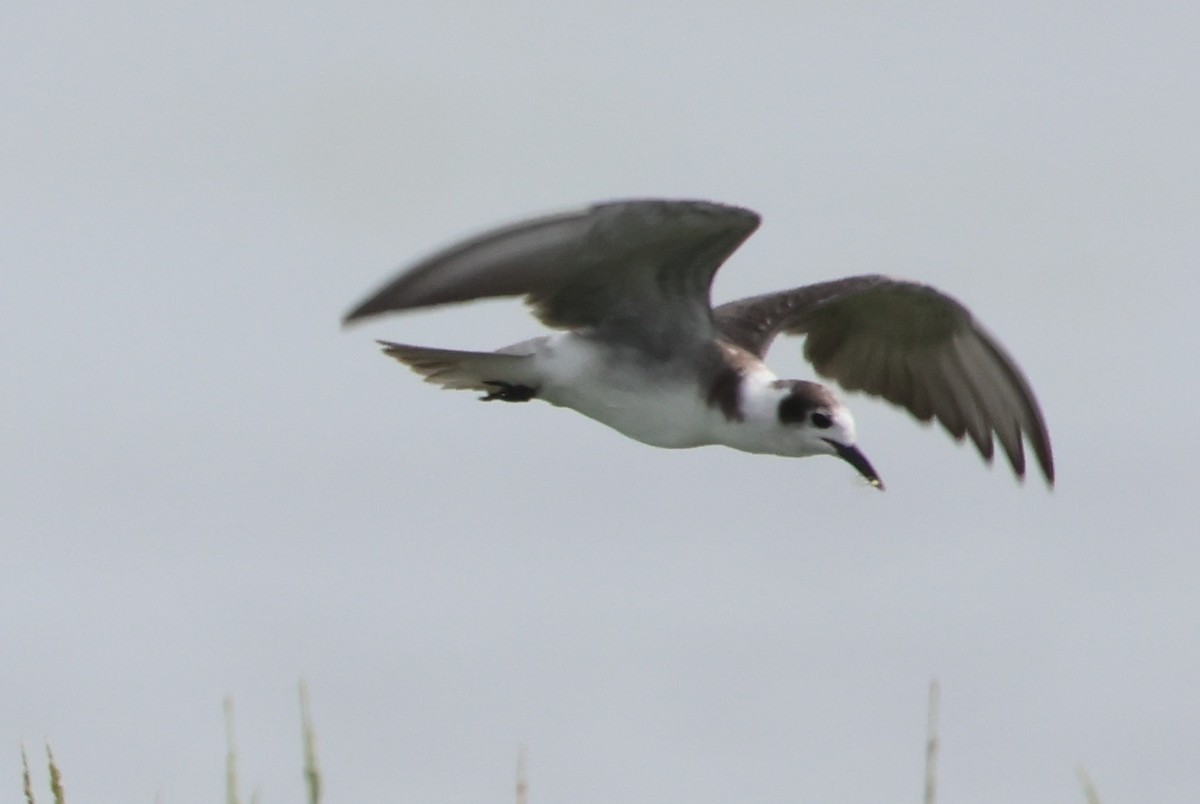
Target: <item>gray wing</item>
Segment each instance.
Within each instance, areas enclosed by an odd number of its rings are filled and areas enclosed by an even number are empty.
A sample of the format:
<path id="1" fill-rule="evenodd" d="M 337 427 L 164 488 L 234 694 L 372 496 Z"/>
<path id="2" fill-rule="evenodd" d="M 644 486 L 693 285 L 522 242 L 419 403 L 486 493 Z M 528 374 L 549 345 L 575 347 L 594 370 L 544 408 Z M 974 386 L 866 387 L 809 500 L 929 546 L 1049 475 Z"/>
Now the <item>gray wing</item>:
<path id="1" fill-rule="evenodd" d="M 804 354 L 820 374 L 835 380 L 848 390 L 860 390 L 905 408 L 923 422 L 934 418 L 958 440 L 968 435 L 988 462 L 993 458 L 993 433 L 999 440 L 1017 476 L 1024 478 L 1025 460 L 1022 438 L 1027 439 L 1048 482 L 1053 486 L 1054 470 L 1050 441 L 1040 408 L 1026 379 L 1010 357 L 960 303 L 931 287 L 881 276 L 860 276 L 749 298 L 723 305 L 714 310 L 718 328 L 724 338 L 762 357 L 778 333 L 806 334 Z"/>
<path id="2" fill-rule="evenodd" d="M 710 339 L 714 333 L 709 297 L 712 278 L 719 266 L 758 227 L 759 216 L 745 209 L 697 201 L 636 200 L 597 205 L 581 211 L 535 219 L 489 232 L 442 251 L 405 271 L 348 313 L 346 322 L 381 313 L 492 297 L 524 296 L 543 323 L 558 328 L 597 328 L 643 339 L 654 333 L 665 345 L 683 334 Z"/>

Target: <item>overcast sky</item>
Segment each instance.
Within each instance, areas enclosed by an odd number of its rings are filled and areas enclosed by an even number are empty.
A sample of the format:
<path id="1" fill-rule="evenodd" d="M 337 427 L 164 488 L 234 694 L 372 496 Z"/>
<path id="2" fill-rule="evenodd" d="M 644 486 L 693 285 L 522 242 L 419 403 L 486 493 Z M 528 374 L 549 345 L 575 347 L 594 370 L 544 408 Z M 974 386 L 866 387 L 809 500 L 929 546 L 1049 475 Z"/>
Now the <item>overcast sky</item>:
<path id="1" fill-rule="evenodd" d="M 217 802 L 224 796 L 222 697 L 235 697 L 242 780 L 268 803 L 302 800 L 297 681 L 309 682 L 328 802 L 511 802 L 518 747 L 526 745 L 532 804 L 920 801 L 927 685 L 942 683 L 941 801 L 987 804 L 1083 802 L 1075 768 L 1086 766 L 1107 804 L 1191 804 L 1200 798 L 1200 482 L 1196 310 L 1200 295 L 1200 7 L 1193 3 L 904 4 L 671 2 L 11 2 L 0 13 L 0 333 L 4 347 L 0 426 L 0 798 L 20 796 L 19 747 L 52 742 L 72 802 Z M 588 202 L 628 196 L 702 197 L 756 208 L 765 223 L 717 277 L 716 300 L 879 270 L 932 283 L 965 302 L 1021 363 L 1051 425 L 1059 482 L 1051 493 L 881 403 L 852 396 L 861 445 L 889 486 L 879 495 L 837 460 L 757 457 L 722 449 L 656 451 L 570 412 L 543 405 L 481 405 L 469 394 L 438 391 L 376 352 L 374 337 L 485 350 L 538 334 L 541 326 L 512 301 L 415 314 L 340 331 L 339 316 L 409 260 L 492 225 Z M 796 341 L 779 340 L 770 358 L 784 376 L 811 376 Z"/>

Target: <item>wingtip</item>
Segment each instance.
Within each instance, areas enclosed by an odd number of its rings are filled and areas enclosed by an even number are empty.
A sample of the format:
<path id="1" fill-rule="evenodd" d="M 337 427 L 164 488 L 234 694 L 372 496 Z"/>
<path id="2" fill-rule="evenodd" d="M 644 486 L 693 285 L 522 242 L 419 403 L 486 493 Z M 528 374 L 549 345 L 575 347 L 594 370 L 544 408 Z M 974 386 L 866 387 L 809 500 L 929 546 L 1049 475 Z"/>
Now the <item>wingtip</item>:
<path id="1" fill-rule="evenodd" d="M 1041 474 L 1049 492 L 1053 491 L 1056 483 L 1056 477 L 1055 470 L 1052 459 L 1042 460 L 1039 454 L 1038 465 L 1041 471 Z M 1023 486 L 1027 481 L 1027 475 L 1031 473 L 1027 471 L 1027 467 L 1023 464 L 1019 470 L 1014 466 L 1014 475 L 1018 483 Z"/>
<path id="2" fill-rule="evenodd" d="M 341 320 L 341 326 L 344 328 L 357 323 L 363 319 L 382 311 L 376 308 L 371 304 L 376 300 L 374 295 L 370 299 L 357 305 L 344 314 Z"/>
<path id="3" fill-rule="evenodd" d="M 1041 441 L 1035 441 L 1033 445 L 1036 456 L 1044 478 L 1049 489 L 1053 490 L 1055 486 L 1056 476 L 1053 454 L 1050 444 L 1048 435 L 1043 431 Z"/>
<path id="4" fill-rule="evenodd" d="M 1043 431 L 1042 439 L 1032 438 L 1027 434 L 1025 436 L 1033 450 L 1035 461 L 1048 488 L 1051 492 L 1055 486 L 1056 477 L 1053 457 Z M 1023 449 L 1019 449 L 1015 459 L 1010 453 L 1009 457 L 1014 472 L 1020 482 L 1024 484 L 1027 474 L 1034 473 L 1027 460 Z M 1020 442 L 1020 446 L 1024 447 L 1024 442 Z"/>

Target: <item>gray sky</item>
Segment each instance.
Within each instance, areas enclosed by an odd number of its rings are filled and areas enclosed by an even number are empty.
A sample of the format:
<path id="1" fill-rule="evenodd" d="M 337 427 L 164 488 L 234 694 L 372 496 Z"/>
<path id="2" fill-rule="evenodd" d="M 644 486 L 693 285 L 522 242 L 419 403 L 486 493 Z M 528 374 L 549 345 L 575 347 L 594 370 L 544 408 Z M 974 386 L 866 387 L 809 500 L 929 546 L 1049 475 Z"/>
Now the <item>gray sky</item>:
<path id="1" fill-rule="evenodd" d="M 919 801 L 927 683 L 943 682 L 943 802 L 1082 802 L 1074 768 L 1086 765 L 1107 802 L 1195 803 L 1200 792 L 1200 573 L 1196 306 L 1200 301 L 1200 11 L 1195 4 L 936 4 L 919 8 L 783 3 L 34 3 L 17 0 L 0 13 L 0 333 L 6 346 L 0 430 L 0 642 L 5 670 L 0 714 L 0 786 L 19 796 L 19 745 L 52 741 L 72 800 L 200 802 L 222 798 L 222 696 L 235 696 L 243 779 L 269 802 L 301 800 L 297 679 L 310 684 L 329 802 L 509 802 L 518 745 L 528 746 L 532 802 Z M 427 386 L 376 352 L 373 337 L 468 348 L 494 348 L 540 331 L 515 302 L 389 318 L 342 333 L 338 317 L 403 263 L 484 227 L 589 201 L 641 195 L 709 198 L 756 208 L 766 222 L 717 278 L 717 300 L 860 272 L 881 271 L 933 283 L 966 302 L 1022 363 L 1048 414 L 1059 472 L 1056 491 L 985 468 L 971 450 L 881 404 L 853 397 L 861 444 L 890 488 L 878 495 L 835 460 L 755 457 L 720 449 L 657 451 L 548 405 L 487 405 Z M 795 341 L 779 341 L 771 358 L 783 374 L 808 376 Z"/>

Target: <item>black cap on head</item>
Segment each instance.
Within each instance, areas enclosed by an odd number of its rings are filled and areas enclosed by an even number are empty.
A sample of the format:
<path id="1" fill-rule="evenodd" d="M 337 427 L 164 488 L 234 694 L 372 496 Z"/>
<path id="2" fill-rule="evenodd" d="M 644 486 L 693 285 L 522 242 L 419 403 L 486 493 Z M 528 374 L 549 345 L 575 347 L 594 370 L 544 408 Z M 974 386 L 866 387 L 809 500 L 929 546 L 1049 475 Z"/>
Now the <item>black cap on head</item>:
<path id="1" fill-rule="evenodd" d="M 839 402 L 829 390 L 820 384 L 799 380 L 781 380 L 774 383 L 777 387 L 789 388 L 789 392 L 778 404 L 778 417 L 780 422 L 795 424 L 805 422 L 813 411 L 821 408 L 833 410 L 839 407 Z"/>

